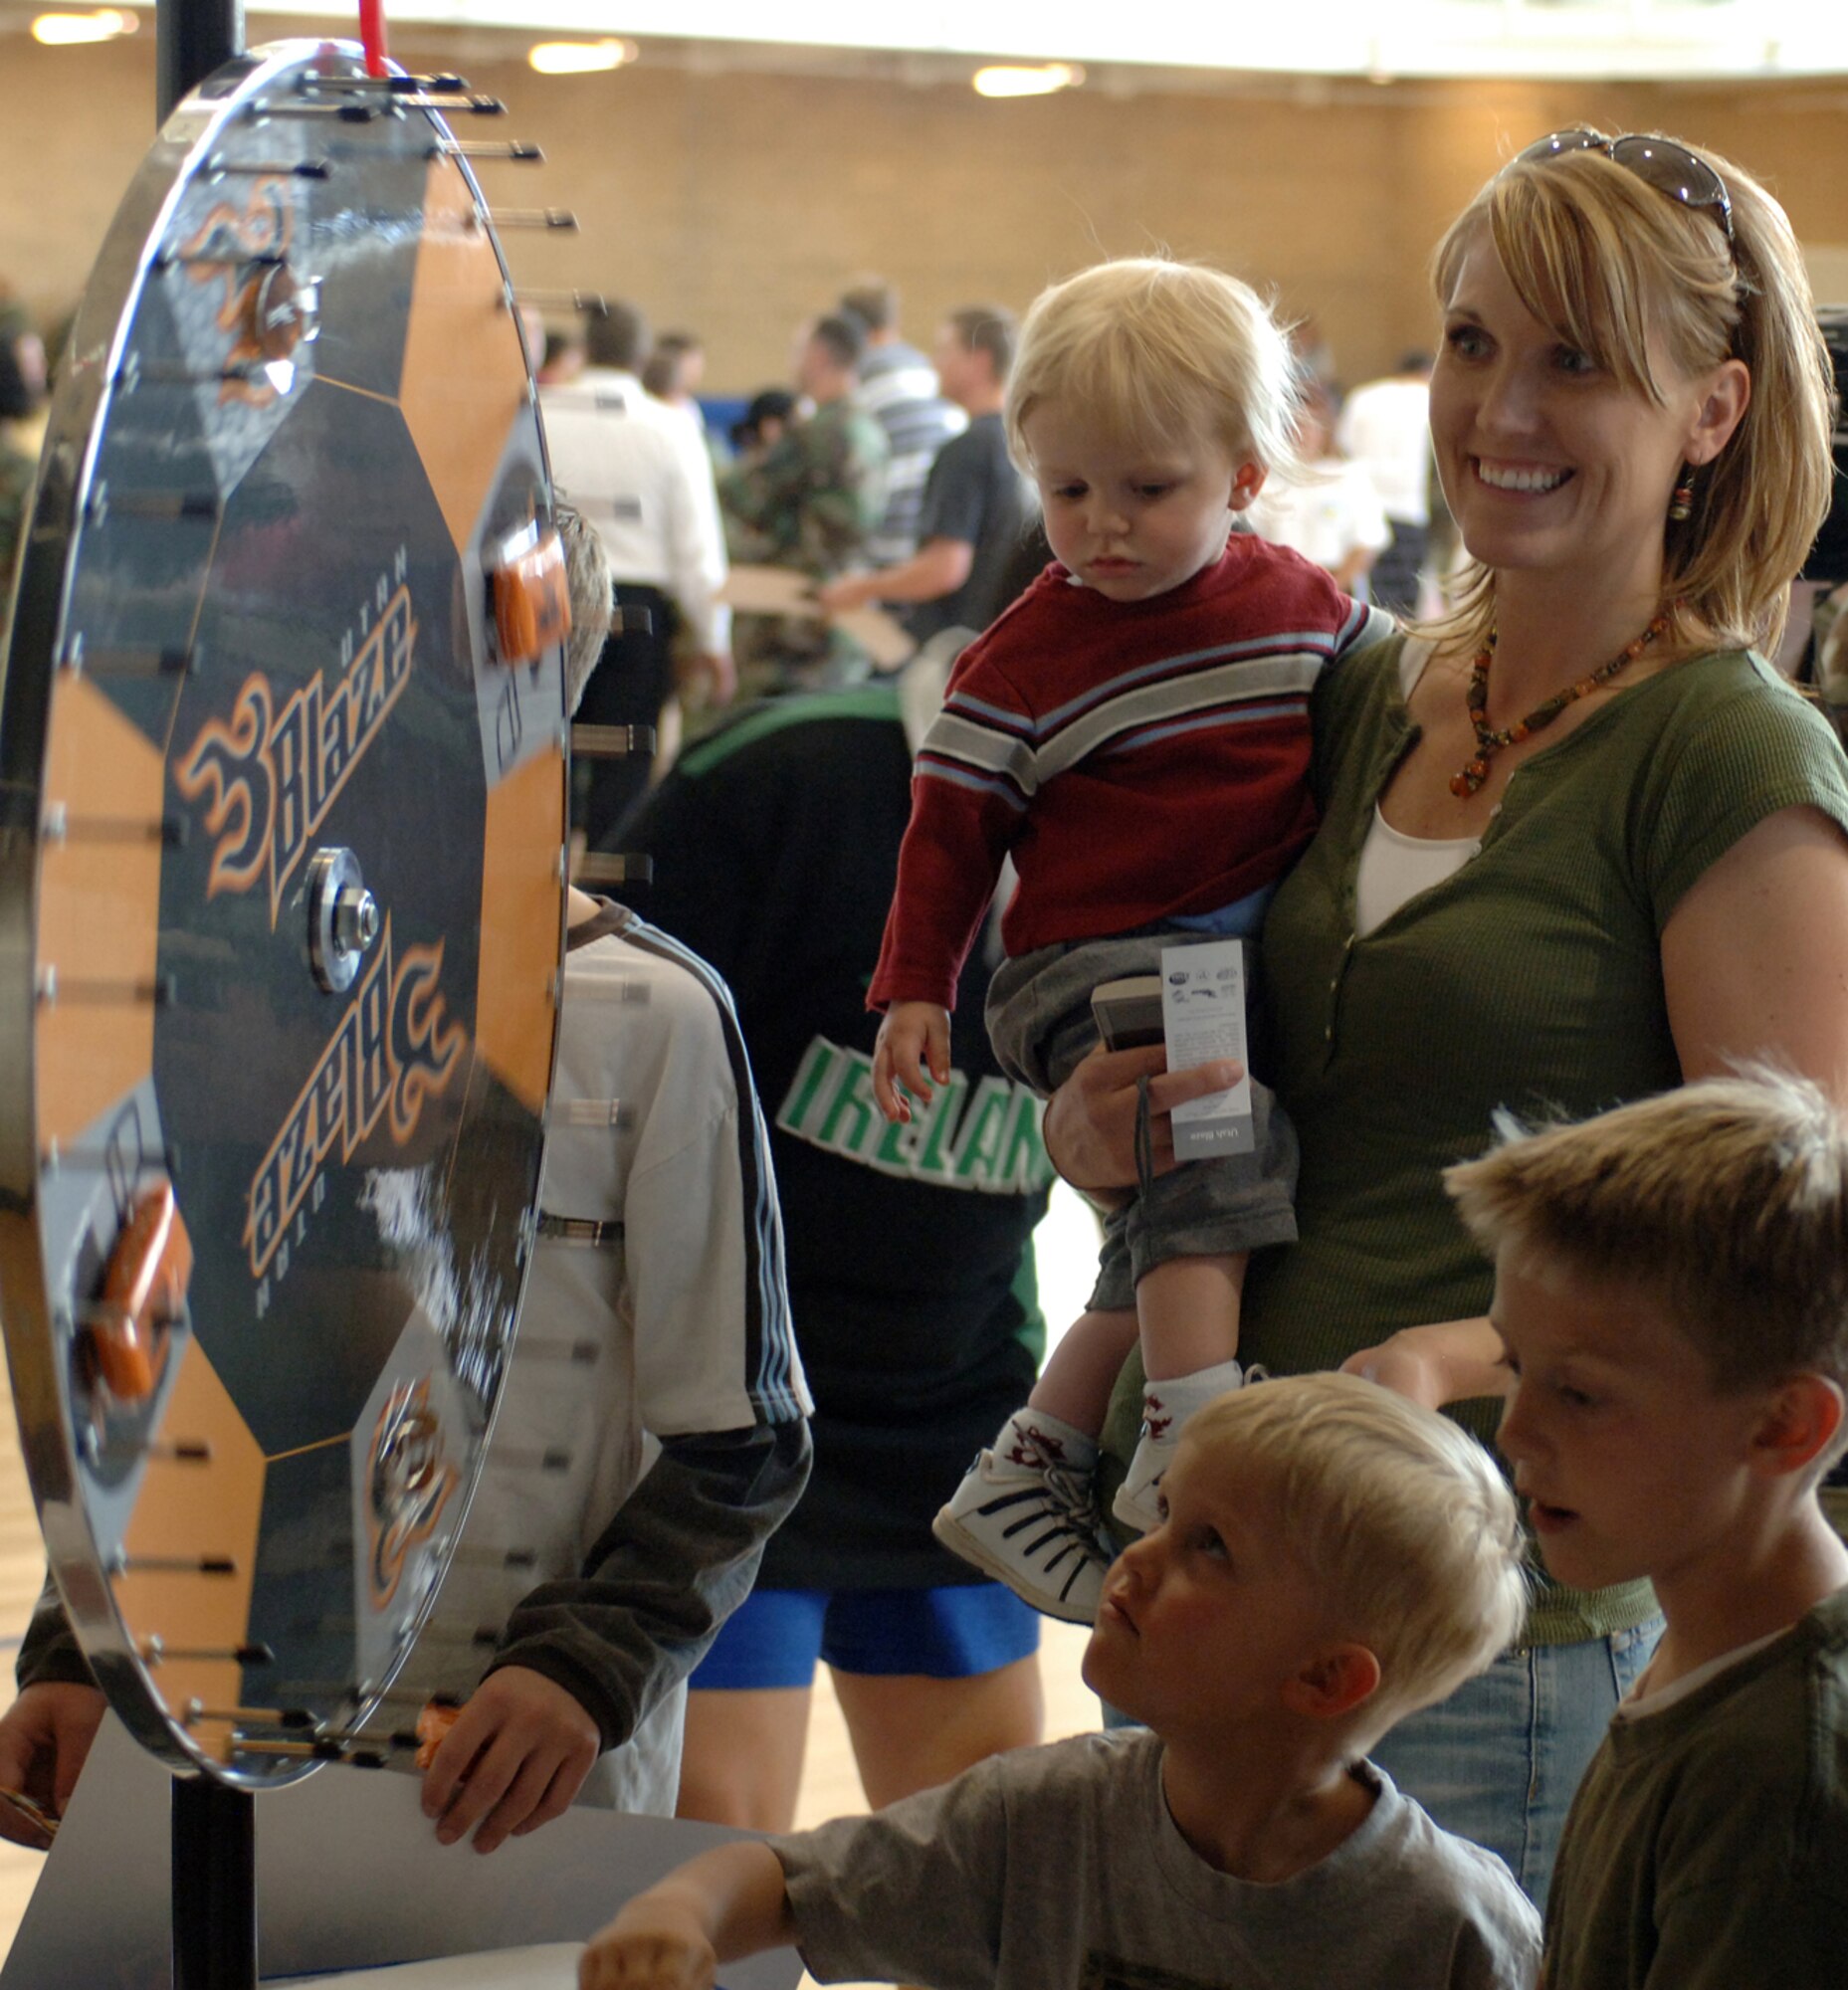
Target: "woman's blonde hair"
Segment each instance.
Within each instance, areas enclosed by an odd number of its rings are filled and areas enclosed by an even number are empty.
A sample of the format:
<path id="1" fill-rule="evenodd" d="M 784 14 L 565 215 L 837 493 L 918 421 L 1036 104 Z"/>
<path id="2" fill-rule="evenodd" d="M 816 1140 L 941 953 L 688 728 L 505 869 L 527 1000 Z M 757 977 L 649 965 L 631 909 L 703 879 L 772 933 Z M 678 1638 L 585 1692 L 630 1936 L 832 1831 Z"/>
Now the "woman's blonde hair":
<path id="1" fill-rule="evenodd" d="M 1828 509 L 1831 478 L 1832 372 L 1797 243 L 1782 207 L 1745 170 L 1715 153 L 1699 153 L 1721 177 L 1731 198 L 1734 239 L 1729 246 L 1719 208 L 1686 206 L 1600 151 L 1580 150 L 1510 164 L 1488 183 L 1446 232 L 1433 258 L 1433 281 L 1441 304 L 1448 302 L 1464 257 L 1484 227 L 1513 287 L 1532 315 L 1625 386 L 1659 404 L 1665 397 L 1649 361 L 1652 332 L 1661 358 L 1692 376 L 1737 356 L 1751 374 L 1749 404 L 1728 444 L 1695 478 L 1692 516 L 1665 522 L 1664 599 L 1679 604 L 1672 627 L 1678 648 L 1776 648 L 1786 615 L 1787 591 Z M 1452 611 L 1431 633 L 1472 646 L 1485 638 L 1493 616 L 1494 574 L 1473 562 L 1466 567 Z"/>
<path id="2" fill-rule="evenodd" d="M 1290 476 L 1298 470 L 1295 424 L 1299 378 L 1285 332 L 1259 294 L 1234 277 L 1202 265 L 1147 258 L 1113 261 L 1093 267 L 1039 294 L 1022 324 L 1003 413 L 1010 452 L 1023 471 L 1034 468 L 1022 427 L 1036 409 L 1054 400 L 1096 416 L 1118 437 L 1171 442 L 1208 432 L 1234 460 Z"/>

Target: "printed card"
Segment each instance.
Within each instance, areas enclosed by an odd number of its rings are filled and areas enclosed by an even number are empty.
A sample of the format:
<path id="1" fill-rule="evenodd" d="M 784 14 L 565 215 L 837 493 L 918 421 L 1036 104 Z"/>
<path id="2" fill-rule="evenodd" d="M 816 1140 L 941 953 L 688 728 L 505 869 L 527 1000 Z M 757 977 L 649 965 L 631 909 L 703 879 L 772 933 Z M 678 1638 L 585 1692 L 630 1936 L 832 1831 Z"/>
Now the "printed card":
<path id="1" fill-rule="evenodd" d="M 1161 996 L 1168 1069 L 1175 1072 L 1221 1058 L 1246 1062 L 1245 945 L 1237 939 L 1164 947 L 1161 951 Z M 1252 1152 L 1256 1148 L 1249 1077 L 1229 1090 L 1175 1107 L 1172 1117 L 1176 1157 L 1183 1160 Z"/>

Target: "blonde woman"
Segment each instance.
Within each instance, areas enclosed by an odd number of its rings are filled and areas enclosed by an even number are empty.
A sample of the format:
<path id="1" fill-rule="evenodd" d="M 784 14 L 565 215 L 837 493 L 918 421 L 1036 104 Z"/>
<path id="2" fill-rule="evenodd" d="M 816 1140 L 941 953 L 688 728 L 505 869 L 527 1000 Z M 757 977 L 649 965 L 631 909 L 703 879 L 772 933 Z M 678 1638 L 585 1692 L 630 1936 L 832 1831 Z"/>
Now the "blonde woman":
<path id="1" fill-rule="evenodd" d="M 1298 1245 L 1252 1262 L 1240 1351 L 1285 1373 L 1355 1362 L 1417 1383 L 1492 1443 L 1500 1345 L 1485 1317 L 1491 1275 L 1445 1201 L 1439 1169 L 1485 1144 L 1496 1108 L 1585 1114 L 1756 1057 L 1781 1062 L 1848 1097 L 1848 765 L 1826 723 L 1770 670 L 1790 582 L 1826 508 L 1829 469 L 1828 368 L 1795 242 L 1783 210 L 1739 166 L 1667 139 L 1564 131 L 1532 146 L 1492 179 L 1447 233 L 1434 262 L 1444 337 L 1431 388 L 1437 463 L 1471 562 L 1451 617 L 1352 658 L 1319 687 L 1317 782 L 1326 817 L 1267 919 L 1264 963 L 1279 1034 L 1275 1087 L 1302 1139 Z M 1481 1679 L 1396 1731 L 1381 1760 L 1442 1822 L 1499 1852 L 1541 1898 L 1567 1801 L 1615 1703 L 1647 1659 L 1659 1623 L 1646 1584 L 1588 1593 L 1542 1587 L 1520 1645 Z M 1131 1180 L 1136 1081 L 1159 1066 L 1158 1052 L 1094 1057 L 1050 1104 L 1048 1145 L 1071 1180 L 1108 1189 Z M 1213 1068 L 1157 1078 L 1149 1087 L 1154 1151 L 1171 1153 L 1165 1112 L 1226 1079 Z M 1114 1451 L 1137 1403 L 1132 1363 L 1118 1391 Z"/>

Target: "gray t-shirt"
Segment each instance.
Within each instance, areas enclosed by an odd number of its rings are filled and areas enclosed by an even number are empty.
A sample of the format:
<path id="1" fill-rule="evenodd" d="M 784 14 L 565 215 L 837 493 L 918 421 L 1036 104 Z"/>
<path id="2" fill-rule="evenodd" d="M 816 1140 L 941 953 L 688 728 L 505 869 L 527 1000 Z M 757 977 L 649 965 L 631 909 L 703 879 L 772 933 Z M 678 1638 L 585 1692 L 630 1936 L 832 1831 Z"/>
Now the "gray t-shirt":
<path id="1" fill-rule="evenodd" d="M 946 628 L 961 627 L 978 634 L 998 616 L 1039 565 L 1022 575 L 1020 554 L 1038 515 L 1030 487 L 1009 458 L 1000 414 L 976 417 L 965 432 L 944 444 L 931 466 L 918 519 L 917 536 L 920 546 L 936 537 L 957 540 L 972 547 L 972 562 L 967 580 L 950 594 L 910 607 L 905 616 L 907 629 L 920 644 Z"/>
<path id="2" fill-rule="evenodd" d="M 802 1957 L 817 1981 L 894 1980 L 956 1990 L 1422 1990 L 1423 1986 L 1526 1990 L 1539 1968 L 1539 1917 L 1499 1859 L 1442 1831 L 1371 1764 L 1355 1771 L 1379 1792 L 1367 1818 L 1335 1852 L 1291 1880 L 1272 1886 L 1239 1881 L 1207 1865 L 1189 1848 L 1169 1816 L 1160 1785 L 1161 1741 L 1139 1729 L 1088 1736 L 990 1758 L 942 1788 L 907 1799 L 870 1818 L 838 1820 L 812 1832 L 769 1841 L 783 1867 Z"/>

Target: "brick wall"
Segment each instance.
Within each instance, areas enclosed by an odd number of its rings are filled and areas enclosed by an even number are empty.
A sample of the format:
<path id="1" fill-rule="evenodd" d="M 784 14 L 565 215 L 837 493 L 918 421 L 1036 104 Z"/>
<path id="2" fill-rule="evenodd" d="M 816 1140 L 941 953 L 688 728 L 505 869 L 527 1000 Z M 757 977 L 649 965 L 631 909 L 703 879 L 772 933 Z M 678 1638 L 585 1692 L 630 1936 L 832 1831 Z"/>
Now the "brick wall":
<path id="1" fill-rule="evenodd" d="M 635 297 L 660 323 L 691 324 L 709 339 L 711 389 L 742 392 L 785 376 L 793 327 L 862 270 L 888 274 L 905 290 L 907 328 L 922 341 L 942 309 L 989 298 L 1022 306 L 1041 284 L 1103 254 L 1168 250 L 1218 261 L 1277 293 L 1288 311 L 1317 315 L 1348 380 L 1362 378 L 1434 331 L 1423 264 L 1440 229 L 1504 152 L 1553 126 L 1592 118 L 1608 128 L 1667 128 L 1741 157 L 1774 179 L 1799 231 L 1834 271 L 1848 237 L 1848 91 L 1839 83 L 1695 89 L 1470 84 L 1368 86 L 1253 81 L 1246 96 L 1077 93 L 1046 100 L 988 102 L 959 86 L 641 65 L 601 77 L 547 79 L 508 59 L 482 60 L 450 50 L 440 58 L 510 103 L 505 132 L 545 144 L 546 168 L 483 167 L 490 199 L 573 207 L 584 225 L 577 237 L 512 237 L 515 279 L 538 286 L 599 288 Z M 74 299 L 118 197 L 152 132 L 152 32 L 103 49 L 44 50 L 19 35 L 0 40 L 9 88 L 0 142 L 0 274 L 49 314 Z"/>

